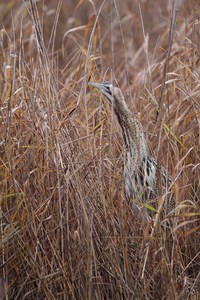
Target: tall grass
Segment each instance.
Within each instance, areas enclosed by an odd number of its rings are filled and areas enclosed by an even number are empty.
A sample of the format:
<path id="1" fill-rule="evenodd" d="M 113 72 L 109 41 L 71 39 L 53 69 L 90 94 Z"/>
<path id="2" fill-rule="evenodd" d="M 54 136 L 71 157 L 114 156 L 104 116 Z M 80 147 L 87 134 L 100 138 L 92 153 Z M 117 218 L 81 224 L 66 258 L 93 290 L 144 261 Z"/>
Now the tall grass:
<path id="1" fill-rule="evenodd" d="M 199 299 L 200 272 L 199 201 L 200 188 L 199 147 L 200 140 L 199 61 L 199 20 L 198 1 L 173 2 L 163 1 L 101 1 L 50 1 L 27 1 L 22 3 L 13 1 L 1 2 L 0 71 L 1 111 L 0 160 L 1 250 L 0 299 L 81 299 Z M 172 232 L 169 240 L 169 234 L 159 222 L 149 235 L 151 223 L 145 228 L 138 223 L 124 197 L 123 168 L 123 146 L 119 127 L 111 108 L 102 96 L 88 87 L 87 81 L 100 81 L 105 79 L 112 80 L 122 88 L 128 103 L 141 120 L 152 153 L 170 172 L 175 180 L 174 189 L 177 205 L 177 218 L 173 220 Z"/>

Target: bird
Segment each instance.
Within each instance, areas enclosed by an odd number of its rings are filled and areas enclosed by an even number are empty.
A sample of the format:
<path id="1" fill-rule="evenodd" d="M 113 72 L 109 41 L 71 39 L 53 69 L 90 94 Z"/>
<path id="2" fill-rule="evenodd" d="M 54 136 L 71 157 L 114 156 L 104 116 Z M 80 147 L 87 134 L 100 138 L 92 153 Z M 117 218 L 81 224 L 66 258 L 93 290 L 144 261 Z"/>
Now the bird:
<path id="1" fill-rule="evenodd" d="M 160 184 L 161 186 L 161 195 L 164 200 L 163 205 L 168 214 L 174 207 L 174 200 L 171 198 L 168 204 L 166 198 L 168 188 L 172 186 L 173 180 L 168 171 L 155 160 L 150 153 L 142 126 L 135 112 L 133 112 L 129 109 L 122 92 L 120 88 L 112 85 L 109 81 L 99 83 L 93 82 L 89 82 L 89 85 L 98 89 L 108 100 L 112 106 L 117 117 L 122 132 L 124 147 L 124 178 L 125 194 L 126 198 L 131 204 L 132 209 L 136 217 L 141 221 L 147 222 L 152 219 L 152 215 L 158 212 L 158 200 L 160 191 L 158 177 L 161 176 Z"/>

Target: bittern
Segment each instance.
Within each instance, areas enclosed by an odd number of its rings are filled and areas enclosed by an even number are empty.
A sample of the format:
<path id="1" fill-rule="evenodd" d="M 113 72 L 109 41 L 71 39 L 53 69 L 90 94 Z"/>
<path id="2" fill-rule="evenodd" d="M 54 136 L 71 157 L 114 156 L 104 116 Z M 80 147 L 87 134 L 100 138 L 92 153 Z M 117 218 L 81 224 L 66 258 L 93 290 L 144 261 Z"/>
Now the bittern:
<path id="1" fill-rule="evenodd" d="M 133 210 L 136 216 L 142 213 L 149 217 L 158 207 L 158 201 L 159 195 L 162 195 L 164 201 L 163 205 L 169 213 L 170 208 L 174 208 L 174 204 L 170 203 L 166 204 L 165 198 L 167 190 L 172 183 L 172 179 L 168 174 L 167 170 L 162 166 L 158 167 L 156 160 L 151 156 L 148 148 L 146 139 L 141 124 L 136 116 L 136 114 L 129 109 L 121 90 L 117 87 L 114 87 L 110 82 L 94 83 L 90 83 L 90 85 L 99 89 L 103 95 L 107 98 L 112 105 L 122 130 L 125 154 L 124 157 L 124 168 L 125 190 L 126 199 L 131 200 Z M 161 176 L 160 185 L 158 183 L 158 177 Z M 161 185 L 161 189 L 157 187 Z"/>

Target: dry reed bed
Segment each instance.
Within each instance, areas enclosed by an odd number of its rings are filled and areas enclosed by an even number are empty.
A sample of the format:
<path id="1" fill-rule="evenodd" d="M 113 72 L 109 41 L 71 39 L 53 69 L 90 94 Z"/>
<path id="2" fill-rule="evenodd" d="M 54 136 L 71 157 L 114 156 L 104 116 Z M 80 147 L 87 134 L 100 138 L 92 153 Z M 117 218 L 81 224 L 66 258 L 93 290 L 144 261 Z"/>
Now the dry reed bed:
<path id="1" fill-rule="evenodd" d="M 164 22 L 153 20 L 161 38 L 155 46 L 156 34 L 153 34 L 147 49 L 147 39 L 142 34 L 142 20 L 148 24 L 155 10 L 146 13 L 141 3 L 142 16 L 134 11 L 139 8 L 134 1 L 131 7 L 113 7 L 113 17 L 105 18 L 110 6 L 107 2 L 99 10 L 94 6 L 100 19 L 84 17 L 88 5 L 81 2 L 76 9 L 70 1 L 66 15 L 71 11 L 71 15 L 80 16 L 81 24 L 87 24 L 82 30 L 72 22 L 71 30 L 62 35 L 59 30 L 65 14 L 59 7 L 55 14 L 60 15 L 60 21 L 53 23 L 50 11 L 39 3 L 37 8 L 32 2 L 13 8 L 13 25 L 9 24 L 11 16 L 4 11 L 5 30 L 1 30 L 1 51 L 0 55 L 1 73 L 1 177 L 1 289 L 5 288 L 6 299 L 185 299 L 190 298 L 199 281 L 199 174 L 199 68 L 198 25 L 194 14 L 186 15 L 188 23 L 183 21 L 184 10 L 178 13 L 176 33 L 173 40 L 168 40 L 169 24 L 169 9 L 164 1 L 160 3 L 165 15 Z M 174 189 L 180 209 L 173 230 L 173 241 L 168 240 L 167 232 L 158 225 L 153 237 L 149 238 L 148 229 L 140 228 L 124 198 L 123 187 L 123 149 L 119 127 L 107 102 L 98 94 L 87 87 L 87 80 L 101 80 L 106 72 L 106 78 L 115 78 L 123 90 L 131 107 L 137 111 L 149 141 L 151 151 L 171 172 L 176 181 Z M 134 37 L 130 36 L 129 20 L 139 28 L 138 35 L 134 27 Z M 172 45 L 166 71 L 166 51 L 171 41 Z M 171 257 L 166 249 L 172 247 Z M 48 30 L 53 27 L 51 39 Z M 21 13 L 23 20 L 17 21 Z M 155 106 L 159 104 L 159 115 Z M 136 41 L 133 47 L 133 37 Z"/>

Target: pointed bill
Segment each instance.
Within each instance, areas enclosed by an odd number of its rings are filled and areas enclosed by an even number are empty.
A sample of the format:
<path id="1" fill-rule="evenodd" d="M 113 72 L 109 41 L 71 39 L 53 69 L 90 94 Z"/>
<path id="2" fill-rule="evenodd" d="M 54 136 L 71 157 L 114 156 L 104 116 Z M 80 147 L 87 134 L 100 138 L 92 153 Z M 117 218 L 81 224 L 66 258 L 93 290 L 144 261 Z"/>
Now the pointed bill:
<path id="1" fill-rule="evenodd" d="M 103 88 L 105 86 L 101 83 L 89 82 L 88 85 L 95 87 L 99 89 Z"/>

